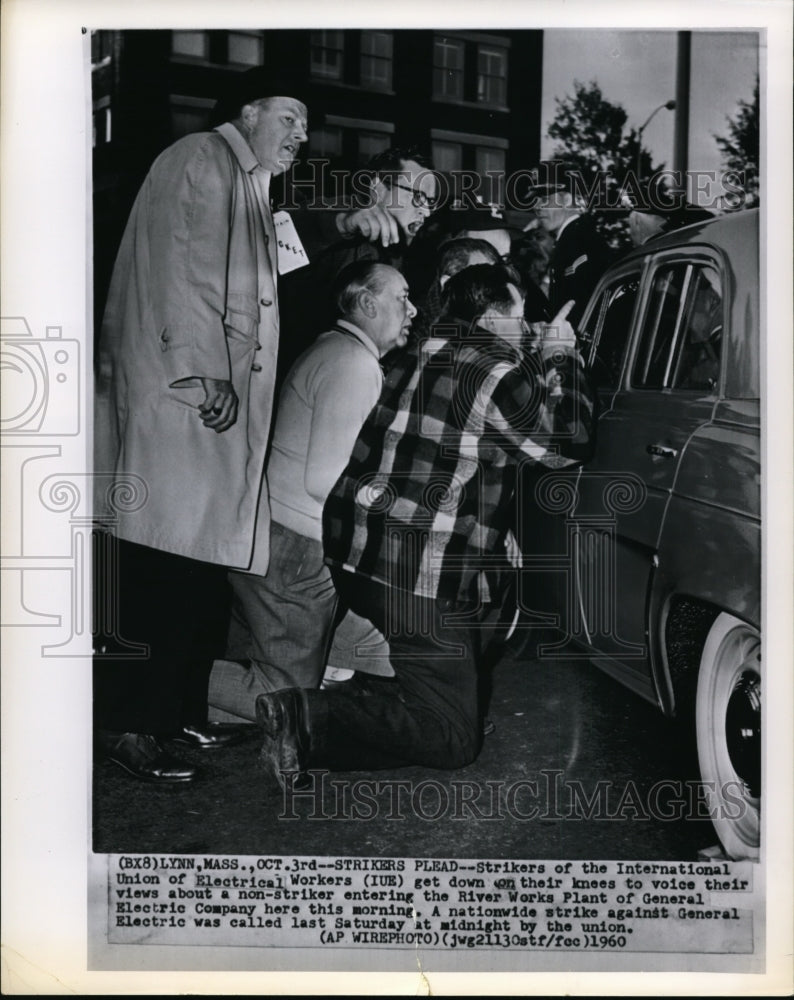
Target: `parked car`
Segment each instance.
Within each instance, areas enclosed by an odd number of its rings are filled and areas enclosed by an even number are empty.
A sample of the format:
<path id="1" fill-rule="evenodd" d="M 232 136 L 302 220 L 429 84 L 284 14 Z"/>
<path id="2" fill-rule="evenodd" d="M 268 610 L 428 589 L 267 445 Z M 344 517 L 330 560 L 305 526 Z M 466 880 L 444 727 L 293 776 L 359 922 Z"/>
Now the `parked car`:
<path id="1" fill-rule="evenodd" d="M 582 352 L 598 391 L 601 408 L 594 459 L 574 472 L 525 472 L 522 536 L 526 570 L 520 602 L 524 621 L 553 622 L 563 630 L 564 639 L 541 648 L 541 656 L 586 655 L 596 665 L 671 716 L 694 715 L 701 781 L 714 784 L 712 819 L 726 855 L 733 858 L 757 858 L 760 838 L 761 748 L 760 573 L 761 549 L 760 468 L 758 210 L 711 219 L 643 245 L 613 265 L 601 279 L 584 313 L 579 331 Z"/>

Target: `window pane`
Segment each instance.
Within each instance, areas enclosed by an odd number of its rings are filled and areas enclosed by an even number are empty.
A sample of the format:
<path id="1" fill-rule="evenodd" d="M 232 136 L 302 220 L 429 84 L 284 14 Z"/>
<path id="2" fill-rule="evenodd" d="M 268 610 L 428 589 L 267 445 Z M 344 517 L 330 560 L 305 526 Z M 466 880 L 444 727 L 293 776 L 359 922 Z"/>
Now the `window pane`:
<path id="1" fill-rule="evenodd" d="M 618 387 L 624 354 L 630 331 L 640 283 L 639 274 L 623 278 L 603 291 L 598 304 L 591 314 L 587 329 L 580 333 L 583 346 L 594 345 L 589 352 L 592 377 L 597 388 L 613 389 Z"/>
<path id="2" fill-rule="evenodd" d="M 438 171 L 445 172 L 449 172 L 462 169 L 462 144 L 439 141 L 432 142 L 432 160 L 435 167 Z"/>
<path id="3" fill-rule="evenodd" d="M 434 44 L 433 97 L 442 97 L 463 100 L 463 81 L 464 43 L 459 40 L 445 38 L 437 35 Z"/>
<path id="4" fill-rule="evenodd" d="M 393 40 L 390 32 L 378 32 L 366 31 L 362 33 L 361 53 L 361 84 L 380 90 L 391 89 L 392 83 L 392 58 Z"/>
<path id="5" fill-rule="evenodd" d="M 323 77 L 327 79 L 341 79 L 343 63 L 343 35 L 341 31 L 312 31 L 311 36 L 311 45 L 310 68 L 312 75 Z"/>
<path id="6" fill-rule="evenodd" d="M 171 112 L 171 126 L 173 138 L 179 138 L 185 135 L 203 130 L 207 128 L 210 115 L 210 111 L 207 109 L 176 105 L 172 105 Z"/>
<path id="7" fill-rule="evenodd" d="M 172 52 L 177 55 L 184 55 L 199 58 L 206 59 L 208 55 L 208 35 L 206 31 L 172 31 Z"/>
<path id="8" fill-rule="evenodd" d="M 633 381 L 635 385 L 648 388 L 661 388 L 670 385 L 672 359 L 680 334 L 691 283 L 691 267 L 684 262 L 659 269 L 654 278 L 648 308 L 644 320 L 638 357 L 635 365 Z"/>
<path id="9" fill-rule="evenodd" d="M 505 163 L 505 150 L 486 147 L 477 147 L 475 151 L 475 170 L 482 176 L 484 200 L 488 202 L 501 204 Z M 500 176 L 494 176 L 495 172 Z"/>
<path id="10" fill-rule="evenodd" d="M 383 58 L 391 59 L 393 52 L 393 37 L 391 32 L 362 31 L 361 50 L 363 54 L 376 56 Z"/>
<path id="11" fill-rule="evenodd" d="M 478 47 L 477 99 L 479 102 L 506 105 L 507 64 L 507 50 L 502 48 L 482 45 Z"/>
<path id="12" fill-rule="evenodd" d="M 323 126 L 311 130 L 309 138 L 309 151 L 312 156 L 330 159 L 342 155 L 342 129 L 334 126 Z"/>
<path id="13" fill-rule="evenodd" d="M 228 32 L 228 62 L 255 66 L 262 64 L 263 52 L 263 38 L 257 34 L 245 32 Z"/>
<path id="14" fill-rule="evenodd" d="M 719 383 L 721 344 L 723 327 L 723 304 L 721 280 L 717 270 L 711 267 L 698 268 L 693 280 L 679 353 L 672 384 L 676 388 L 710 391 Z"/>

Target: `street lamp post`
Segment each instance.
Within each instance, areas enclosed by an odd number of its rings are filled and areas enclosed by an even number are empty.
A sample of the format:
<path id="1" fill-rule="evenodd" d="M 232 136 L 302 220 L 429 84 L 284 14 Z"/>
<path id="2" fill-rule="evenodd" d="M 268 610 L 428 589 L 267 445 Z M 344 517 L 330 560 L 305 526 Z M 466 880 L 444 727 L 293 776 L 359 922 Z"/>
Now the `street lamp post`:
<path id="1" fill-rule="evenodd" d="M 640 127 L 638 131 L 638 143 L 636 163 L 637 180 L 640 178 L 641 162 L 642 140 L 643 133 L 647 126 L 658 112 L 663 109 L 672 110 L 676 109 L 676 101 L 671 99 L 665 102 L 654 109 L 645 121 Z"/>

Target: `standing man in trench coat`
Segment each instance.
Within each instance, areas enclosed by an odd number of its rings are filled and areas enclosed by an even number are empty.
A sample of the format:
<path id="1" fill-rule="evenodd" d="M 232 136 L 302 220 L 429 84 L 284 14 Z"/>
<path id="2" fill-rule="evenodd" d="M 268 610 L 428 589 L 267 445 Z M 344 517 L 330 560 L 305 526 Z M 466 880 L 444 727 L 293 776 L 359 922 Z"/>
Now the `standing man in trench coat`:
<path id="1" fill-rule="evenodd" d="M 278 339 L 277 252 L 269 196 L 270 178 L 289 169 L 307 137 L 307 110 L 295 87 L 258 68 L 240 75 L 218 106 L 224 108 L 218 129 L 181 138 L 155 160 L 133 207 L 115 265 L 99 343 L 96 398 L 95 467 L 98 482 L 110 475 L 114 486 L 97 499 L 97 511 L 109 520 L 118 542 L 118 581 L 106 592 L 118 608 L 120 640 L 149 646 L 144 658 L 98 657 L 95 664 L 95 732 L 97 749 L 134 776 L 157 784 L 193 780 L 196 768 L 174 756 L 165 740 L 203 749 L 222 747 L 242 737 L 238 728 L 206 723 L 206 685 L 213 657 L 223 651 L 228 603 L 226 576 L 228 566 L 264 573 L 267 569 L 269 525 L 263 517 L 264 466 L 273 399 Z"/>

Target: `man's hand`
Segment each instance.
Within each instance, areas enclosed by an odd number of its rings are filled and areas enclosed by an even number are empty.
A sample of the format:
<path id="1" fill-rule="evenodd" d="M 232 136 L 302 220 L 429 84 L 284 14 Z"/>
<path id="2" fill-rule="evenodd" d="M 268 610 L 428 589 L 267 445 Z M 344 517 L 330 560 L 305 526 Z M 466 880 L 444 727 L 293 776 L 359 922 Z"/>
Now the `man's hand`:
<path id="1" fill-rule="evenodd" d="M 230 381 L 202 378 L 202 383 L 205 393 L 205 402 L 199 406 L 201 418 L 205 426 L 219 433 L 228 429 L 236 422 L 238 410 L 238 399 Z"/>
<path id="2" fill-rule="evenodd" d="M 400 238 L 399 228 L 395 219 L 380 205 L 375 204 L 370 207 L 340 213 L 337 217 L 337 226 L 340 232 L 347 235 L 358 233 L 371 242 L 380 242 L 383 247 L 398 243 Z"/>
<path id="3" fill-rule="evenodd" d="M 568 300 L 556 315 L 548 324 L 544 324 L 541 336 L 541 347 L 552 347 L 557 346 L 574 348 L 576 344 L 575 331 L 566 318 L 575 304 L 575 300 Z"/>

